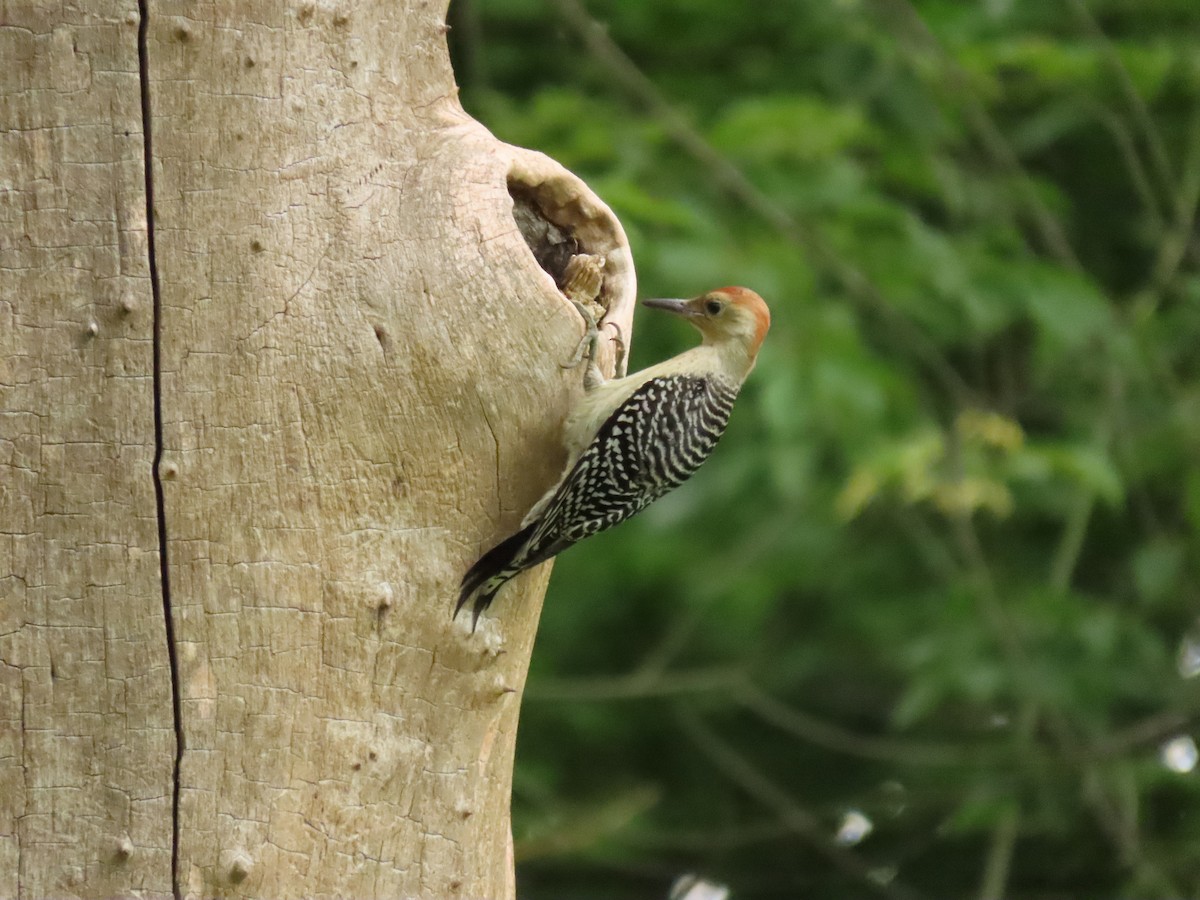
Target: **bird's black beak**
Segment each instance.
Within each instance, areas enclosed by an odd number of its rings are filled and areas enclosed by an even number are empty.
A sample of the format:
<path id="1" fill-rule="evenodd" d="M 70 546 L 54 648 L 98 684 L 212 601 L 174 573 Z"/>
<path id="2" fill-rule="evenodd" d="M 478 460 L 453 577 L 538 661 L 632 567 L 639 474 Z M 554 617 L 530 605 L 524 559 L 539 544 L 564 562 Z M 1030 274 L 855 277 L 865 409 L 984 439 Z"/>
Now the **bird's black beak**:
<path id="1" fill-rule="evenodd" d="M 664 299 L 656 298 L 642 300 L 642 305 L 651 308 L 660 309 L 684 317 L 691 317 L 696 315 L 694 308 L 690 305 L 692 301 L 684 299 Z"/>

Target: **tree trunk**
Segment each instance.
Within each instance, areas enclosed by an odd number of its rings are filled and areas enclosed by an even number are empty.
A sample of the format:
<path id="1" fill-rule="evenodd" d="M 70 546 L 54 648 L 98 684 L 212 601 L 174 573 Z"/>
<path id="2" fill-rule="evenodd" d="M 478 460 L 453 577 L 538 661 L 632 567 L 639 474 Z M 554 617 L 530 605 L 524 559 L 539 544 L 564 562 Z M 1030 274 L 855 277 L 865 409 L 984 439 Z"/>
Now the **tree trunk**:
<path id="1" fill-rule="evenodd" d="M 0 591 L 0 896 L 513 897 L 508 813 L 516 716 L 549 567 L 516 580 L 474 633 L 450 619 L 459 577 L 481 550 L 511 531 L 562 466 L 558 427 L 583 373 L 563 369 L 581 335 L 580 318 L 536 261 L 513 218 L 513 195 L 526 214 L 525 235 L 540 247 L 605 256 L 608 315 L 628 336 L 635 286 L 621 226 L 583 184 L 542 156 L 502 145 L 460 110 L 445 48 L 444 2 L 152 3 L 147 18 L 129 3 L 109 20 L 59 4 L 9 6 L 0 30 Z M 538 257 L 554 272 L 564 259 L 551 251 Z"/>

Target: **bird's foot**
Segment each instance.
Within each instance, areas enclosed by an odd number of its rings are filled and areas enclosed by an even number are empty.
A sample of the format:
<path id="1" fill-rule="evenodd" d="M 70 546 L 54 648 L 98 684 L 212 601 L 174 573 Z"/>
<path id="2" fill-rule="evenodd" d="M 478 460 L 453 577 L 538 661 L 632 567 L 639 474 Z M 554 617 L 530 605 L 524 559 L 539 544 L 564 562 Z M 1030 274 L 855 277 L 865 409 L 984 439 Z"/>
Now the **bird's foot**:
<path id="1" fill-rule="evenodd" d="M 598 300 L 603 286 L 605 258 L 599 255 L 577 254 L 568 261 L 563 277 L 563 294 L 575 307 L 584 321 L 585 333 L 568 363 L 564 364 L 563 368 L 574 368 L 586 360 L 588 364 L 584 379 L 584 389 L 590 391 L 605 381 L 596 361 L 599 347 L 599 328 L 597 322 L 597 314 L 602 318 L 606 310 Z"/>
<path id="2" fill-rule="evenodd" d="M 609 323 L 616 333 L 612 339 L 615 344 L 615 352 L 614 369 L 615 377 L 622 378 L 627 375 L 627 366 L 628 362 L 627 351 L 627 345 L 620 327 L 616 322 Z"/>
<path id="3" fill-rule="evenodd" d="M 575 368 L 586 360 L 590 365 L 594 365 L 598 351 L 599 343 L 599 329 L 594 315 L 585 303 L 568 296 L 569 300 L 575 307 L 585 322 L 585 333 L 567 363 L 560 364 L 562 368 Z"/>

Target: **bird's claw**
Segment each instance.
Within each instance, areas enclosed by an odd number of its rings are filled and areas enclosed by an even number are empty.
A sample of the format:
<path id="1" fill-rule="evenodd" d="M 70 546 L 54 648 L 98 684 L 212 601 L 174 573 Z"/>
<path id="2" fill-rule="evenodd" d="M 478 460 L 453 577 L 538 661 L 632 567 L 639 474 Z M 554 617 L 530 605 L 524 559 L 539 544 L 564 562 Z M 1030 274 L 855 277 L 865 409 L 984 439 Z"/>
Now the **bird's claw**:
<path id="1" fill-rule="evenodd" d="M 599 346 L 599 330 L 595 317 L 585 304 L 572 298 L 567 297 L 585 321 L 585 333 L 567 363 L 560 364 L 562 368 L 575 368 L 586 359 L 591 364 L 595 364 Z"/>
<path id="2" fill-rule="evenodd" d="M 575 368 L 586 359 L 588 363 L 584 378 L 584 389 L 590 391 L 604 383 L 605 379 L 597 363 L 600 340 L 600 333 L 594 308 L 600 310 L 599 318 L 602 322 L 606 310 L 599 301 L 604 282 L 605 256 L 590 254 L 577 254 L 570 259 L 565 269 L 562 286 L 563 295 L 575 306 L 585 323 L 585 333 L 565 367 Z M 618 342 L 616 372 L 624 375 L 625 346 L 618 327 Z"/>
<path id="3" fill-rule="evenodd" d="M 612 339 L 616 346 L 615 350 L 614 371 L 616 377 L 621 378 L 626 377 L 628 360 L 627 353 L 627 345 L 619 324 L 614 322 L 610 323 L 604 323 L 610 325 L 615 330 L 616 334 Z"/>

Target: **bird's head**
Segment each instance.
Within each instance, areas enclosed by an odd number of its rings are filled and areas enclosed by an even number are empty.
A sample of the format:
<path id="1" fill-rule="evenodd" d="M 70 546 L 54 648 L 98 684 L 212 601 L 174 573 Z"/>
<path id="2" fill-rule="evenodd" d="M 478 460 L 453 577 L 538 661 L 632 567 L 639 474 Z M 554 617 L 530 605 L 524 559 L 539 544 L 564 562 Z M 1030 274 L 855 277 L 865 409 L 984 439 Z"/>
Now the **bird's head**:
<path id="1" fill-rule="evenodd" d="M 700 331 L 706 344 L 732 344 L 740 347 L 752 361 L 755 357 L 770 326 L 770 314 L 767 305 L 757 293 L 744 287 L 725 287 L 707 292 L 691 299 L 646 299 L 642 305 L 672 312 L 684 318 Z"/>

